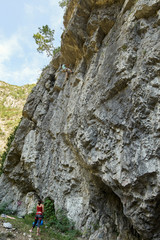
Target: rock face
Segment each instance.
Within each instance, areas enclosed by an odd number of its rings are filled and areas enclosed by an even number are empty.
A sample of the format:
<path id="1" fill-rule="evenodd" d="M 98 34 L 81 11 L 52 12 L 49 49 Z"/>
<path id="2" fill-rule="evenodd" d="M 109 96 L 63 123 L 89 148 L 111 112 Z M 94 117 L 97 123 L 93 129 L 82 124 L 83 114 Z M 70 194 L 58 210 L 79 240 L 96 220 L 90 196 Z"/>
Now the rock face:
<path id="1" fill-rule="evenodd" d="M 65 31 L 62 36 L 61 54 L 56 57 L 44 71 L 39 81 L 29 97 L 23 111 L 23 118 L 16 135 L 4 167 L 4 173 L 1 178 L 0 196 L 2 201 L 10 201 L 13 209 L 17 209 L 23 214 L 30 211 L 37 195 L 44 199 L 48 197 L 54 200 L 55 209 L 64 208 L 69 216 L 82 231 L 86 239 L 93 240 L 99 239 L 110 240 L 160 240 L 160 170 L 159 166 L 160 156 L 160 77 L 160 26 L 160 0 L 128 0 L 124 1 L 108 0 L 71 0 L 64 18 Z M 67 81 L 65 78 L 65 73 L 60 70 L 59 64 L 64 62 L 70 65 L 74 72 Z M 21 205 L 17 207 L 17 200 L 23 201 Z"/>

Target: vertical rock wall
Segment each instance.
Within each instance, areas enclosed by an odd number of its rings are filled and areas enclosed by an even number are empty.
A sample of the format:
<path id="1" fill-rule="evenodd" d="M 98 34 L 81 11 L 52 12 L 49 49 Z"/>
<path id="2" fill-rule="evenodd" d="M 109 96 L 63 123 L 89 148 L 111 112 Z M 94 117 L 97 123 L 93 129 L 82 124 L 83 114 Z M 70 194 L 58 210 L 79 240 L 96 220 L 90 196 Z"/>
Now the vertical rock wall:
<path id="1" fill-rule="evenodd" d="M 4 173 L 1 178 L 0 198 L 11 202 L 12 208 L 17 208 L 16 203 L 20 198 L 23 204 L 18 207 L 21 213 L 30 211 L 36 196 L 40 196 L 43 200 L 48 197 L 54 200 L 56 209 L 61 208 L 66 209 L 68 215 L 82 231 L 86 239 L 125 240 L 160 240 L 160 225 L 159 221 L 160 209 L 160 172 L 159 168 L 160 150 L 160 89 L 160 44 L 159 40 L 160 34 L 159 28 L 160 22 L 160 1 L 156 0 L 97 1 L 87 0 L 72 0 L 64 17 L 65 30 L 62 36 L 61 54 L 53 59 L 48 68 L 44 70 L 39 81 L 29 97 L 23 111 L 23 118 L 16 135 L 4 167 Z M 65 79 L 65 73 L 60 70 L 59 63 L 69 63 L 75 73 L 70 75 L 68 80 Z"/>

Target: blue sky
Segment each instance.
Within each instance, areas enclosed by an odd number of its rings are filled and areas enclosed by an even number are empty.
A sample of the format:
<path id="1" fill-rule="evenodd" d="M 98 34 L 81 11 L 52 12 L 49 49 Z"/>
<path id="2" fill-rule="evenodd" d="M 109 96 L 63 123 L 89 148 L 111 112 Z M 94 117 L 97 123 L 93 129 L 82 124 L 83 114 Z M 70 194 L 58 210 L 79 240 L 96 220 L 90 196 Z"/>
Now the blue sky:
<path id="1" fill-rule="evenodd" d="M 54 39 L 55 37 L 54 46 L 56 47 L 60 46 L 60 38 L 62 33 L 63 25 L 63 19 L 64 9 L 60 8 L 58 2 L 60 0 L 0 0 L 0 80 L 7 82 L 7 83 L 20 86 L 26 84 L 35 83 L 40 75 L 42 68 L 46 66 L 50 61 L 51 59 L 47 57 L 44 53 L 42 54 L 38 53 L 36 49 L 37 47 L 33 38 L 33 34 L 38 32 L 38 27 L 42 27 L 42 26 L 47 24 L 50 28 L 55 30 Z"/>

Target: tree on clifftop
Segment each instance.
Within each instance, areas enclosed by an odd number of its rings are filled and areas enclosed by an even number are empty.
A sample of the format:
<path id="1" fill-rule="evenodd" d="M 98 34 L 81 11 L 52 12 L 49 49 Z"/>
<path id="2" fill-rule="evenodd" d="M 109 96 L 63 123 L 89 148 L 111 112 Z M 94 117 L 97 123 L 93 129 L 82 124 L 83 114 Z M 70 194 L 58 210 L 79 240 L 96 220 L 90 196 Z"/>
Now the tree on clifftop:
<path id="1" fill-rule="evenodd" d="M 41 29 L 39 26 L 39 32 L 33 35 L 33 39 L 34 38 L 36 43 L 38 46 L 37 51 L 41 53 L 44 52 L 46 52 L 47 56 L 53 56 L 53 52 L 55 49 L 53 45 L 54 35 L 54 30 L 52 30 L 47 26 L 49 25 L 45 25 L 44 27 L 43 25 Z"/>
<path id="2" fill-rule="evenodd" d="M 60 51 L 60 47 L 54 48 L 53 44 L 54 38 L 54 33 L 55 31 L 50 29 L 47 24 L 46 26 L 39 27 L 39 32 L 33 35 L 33 39 L 34 38 L 36 43 L 38 46 L 37 51 L 40 53 L 46 52 L 46 53 L 48 57 L 51 56 L 55 55 L 56 53 Z M 59 6 L 63 8 L 67 6 L 70 0 L 60 0 L 59 2 Z"/>

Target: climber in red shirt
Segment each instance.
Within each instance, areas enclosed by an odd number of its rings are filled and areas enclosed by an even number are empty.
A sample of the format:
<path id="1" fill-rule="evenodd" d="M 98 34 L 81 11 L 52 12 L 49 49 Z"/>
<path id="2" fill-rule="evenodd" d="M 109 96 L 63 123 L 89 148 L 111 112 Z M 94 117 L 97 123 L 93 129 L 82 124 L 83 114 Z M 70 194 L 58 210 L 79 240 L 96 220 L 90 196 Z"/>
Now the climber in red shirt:
<path id="1" fill-rule="evenodd" d="M 43 218 L 44 209 L 44 205 L 43 205 L 41 200 L 38 200 L 38 203 L 36 209 L 36 214 L 34 223 L 31 230 L 29 231 L 32 232 L 37 223 L 37 235 L 40 235 L 40 225 L 41 221 Z"/>

